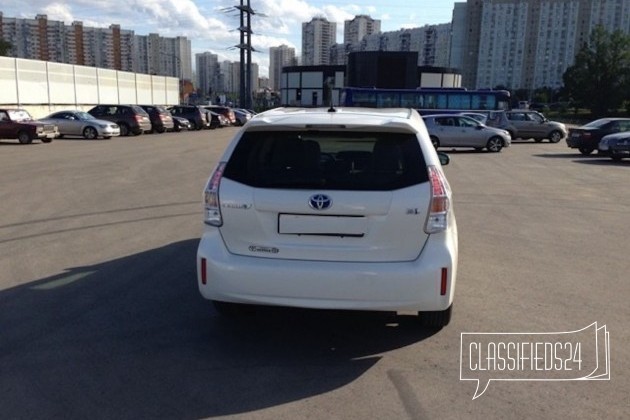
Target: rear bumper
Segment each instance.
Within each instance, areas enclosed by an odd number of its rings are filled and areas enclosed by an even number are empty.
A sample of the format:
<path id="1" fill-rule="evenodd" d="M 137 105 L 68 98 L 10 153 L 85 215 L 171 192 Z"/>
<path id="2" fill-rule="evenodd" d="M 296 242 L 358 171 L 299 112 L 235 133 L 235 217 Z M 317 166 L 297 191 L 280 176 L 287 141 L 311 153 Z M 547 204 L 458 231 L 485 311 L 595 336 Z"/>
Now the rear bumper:
<path id="1" fill-rule="evenodd" d="M 377 263 L 363 262 L 341 262 L 294 260 L 236 255 L 229 253 L 225 246 L 218 230 L 214 228 L 207 228 L 199 244 L 197 258 L 197 279 L 200 292 L 205 299 L 248 304 L 257 304 L 322 309 L 368 310 L 383 311 L 437 311 L 447 309 L 453 301 L 457 270 L 457 235 L 454 227 L 446 233 L 432 235 L 428 240 L 419 258 L 413 261 Z M 446 268 L 446 286 L 443 295 L 441 290 L 442 268 Z M 202 259 L 205 259 L 205 273 L 202 272 Z M 202 283 L 202 274 L 205 274 L 206 284 Z"/>

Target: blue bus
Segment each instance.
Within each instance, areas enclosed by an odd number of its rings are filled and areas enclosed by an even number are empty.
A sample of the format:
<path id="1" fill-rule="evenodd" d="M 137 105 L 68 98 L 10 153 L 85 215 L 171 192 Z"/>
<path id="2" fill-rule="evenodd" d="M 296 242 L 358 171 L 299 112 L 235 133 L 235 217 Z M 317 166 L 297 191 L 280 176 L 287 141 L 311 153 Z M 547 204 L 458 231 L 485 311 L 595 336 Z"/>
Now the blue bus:
<path id="1" fill-rule="evenodd" d="M 341 106 L 380 108 L 400 107 L 417 109 L 421 114 L 426 114 L 448 112 L 482 112 L 508 110 L 510 102 L 510 92 L 503 90 L 469 90 L 462 88 L 433 88 L 399 89 L 363 88 L 346 87 L 341 90 L 340 102 Z"/>

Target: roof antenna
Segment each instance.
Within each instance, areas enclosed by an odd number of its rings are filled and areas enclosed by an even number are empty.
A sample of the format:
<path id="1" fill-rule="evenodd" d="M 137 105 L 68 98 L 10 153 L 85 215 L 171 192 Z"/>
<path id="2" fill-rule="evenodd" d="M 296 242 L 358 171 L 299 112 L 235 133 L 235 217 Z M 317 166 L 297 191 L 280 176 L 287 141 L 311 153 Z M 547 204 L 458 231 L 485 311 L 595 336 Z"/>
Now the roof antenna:
<path id="1" fill-rule="evenodd" d="M 326 87 L 330 101 L 330 106 L 327 112 L 333 113 L 338 111 L 334 108 L 334 103 L 332 94 L 333 90 L 334 83 L 334 77 L 328 77 L 326 80 Z"/>

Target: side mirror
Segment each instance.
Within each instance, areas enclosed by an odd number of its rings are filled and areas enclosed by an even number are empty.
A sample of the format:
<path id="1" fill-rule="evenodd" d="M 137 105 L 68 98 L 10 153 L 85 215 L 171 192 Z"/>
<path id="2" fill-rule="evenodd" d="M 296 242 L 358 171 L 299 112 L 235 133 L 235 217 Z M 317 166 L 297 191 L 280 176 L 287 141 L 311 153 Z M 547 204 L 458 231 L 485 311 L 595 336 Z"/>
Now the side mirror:
<path id="1" fill-rule="evenodd" d="M 443 166 L 447 165 L 450 163 L 450 159 L 449 155 L 443 152 L 439 152 L 439 151 L 437 152 L 440 163 Z"/>

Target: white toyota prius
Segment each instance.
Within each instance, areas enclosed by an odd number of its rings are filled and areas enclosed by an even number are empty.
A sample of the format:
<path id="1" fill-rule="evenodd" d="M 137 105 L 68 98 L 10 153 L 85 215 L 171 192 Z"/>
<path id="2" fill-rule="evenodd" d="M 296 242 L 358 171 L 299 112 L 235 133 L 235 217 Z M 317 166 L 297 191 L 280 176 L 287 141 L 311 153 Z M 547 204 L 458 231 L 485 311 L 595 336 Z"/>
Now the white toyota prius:
<path id="1" fill-rule="evenodd" d="M 235 135 L 207 182 L 204 193 L 204 230 L 198 247 L 197 260 L 198 286 L 203 297 L 212 301 L 221 313 L 235 313 L 246 305 L 268 305 L 307 308 L 407 312 L 417 312 L 421 326 L 437 328 L 447 325 L 451 318 L 457 271 L 458 241 L 451 190 L 442 168 L 448 161 L 448 156 L 435 151 L 422 119 L 416 111 L 408 109 L 331 108 L 279 108 L 258 114 Z"/>

